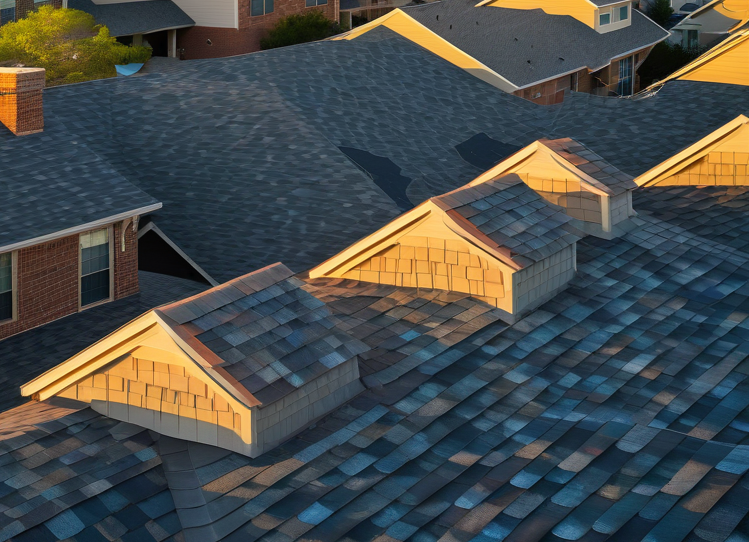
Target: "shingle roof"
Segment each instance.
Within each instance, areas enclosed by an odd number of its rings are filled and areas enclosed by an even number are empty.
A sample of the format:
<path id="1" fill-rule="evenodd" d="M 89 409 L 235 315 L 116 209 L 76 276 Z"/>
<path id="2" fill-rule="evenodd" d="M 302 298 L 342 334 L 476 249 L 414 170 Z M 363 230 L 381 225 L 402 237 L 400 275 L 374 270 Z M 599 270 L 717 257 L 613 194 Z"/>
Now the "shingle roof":
<path id="1" fill-rule="evenodd" d="M 584 234 L 569 224 L 571 219 L 562 208 L 547 202 L 516 175 L 511 174 L 500 178 L 457 190 L 432 199 L 452 217 L 456 215 L 465 219 L 479 232 L 480 237 L 487 239 L 498 248 L 506 250 L 510 259 L 521 268 L 545 259 L 579 240 Z"/>
<path id="2" fill-rule="evenodd" d="M 85 542 L 95 540 L 143 541 L 148 540 L 170 541 L 182 529 L 154 440 L 159 436 L 133 425 L 118 422 L 68 401 L 58 401 L 56 406 L 45 403 L 30 403 L 4 413 L 0 430 L 0 511 L 0 540 L 43 542 L 61 540 Z"/>
<path id="3" fill-rule="evenodd" d="M 0 178 L 0 240 L 0 248 L 143 208 L 156 209 L 160 203 L 125 179 L 117 170 L 82 143 L 59 140 L 51 141 L 41 138 L 30 139 L 23 138 L 4 142 L 0 147 L 0 163 L 2 167 Z"/>
<path id="4" fill-rule="evenodd" d="M 476 7 L 474 0 L 443 0 L 426 4 L 401 8 L 408 15 L 438 35 L 514 84 L 521 88 L 585 68 L 595 70 L 605 67 L 615 58 L 653 44 L 668 37 L 668 33 L 637 10 L 632 10 L 631 24 L 624 28 L 602 34 L 570 16 L 549 15 L 539 9 L 531 10 L 511 9 L 488 6 Z"/>
<path id="5" fill-rule="evenodd" d="M 97 23 L 108 27 L 111 36 L 127 36 L 152 32 L 160 30 L 173 29 L 194 26 L 195 22 L 179 7 L 171 0 L 143 0 L 120 3 L 112 3 L 96 4 L 90 0 L 69 0 L 68 7 L 86 12 L 93 16 Z"/>
<path id="6" fill-rule="evenodd" d="M 162 455 L 166 468 L 198 482 L 178 507 L 187 542 L 237 538 L 345 540 L 606 540 L 739 540 L 749 534 L 747 408 L 749 404 L 748 358 L 749 256 L 656 218 L 645 218 L 638 229 L 612 241 L 588 237 L 578 244 L 578 275 L 567 290 L 515 325 L 489 324 L 453 346 L 370 389 L 282 447 L 253 460 L 197 444 L 169 441 L 169 452 Z M 365 297 L 361 314 L 378 322 L 380 311 Z M 197 468 L 183 459 L 215 454 Z M 317 294 L 334 283 L 317 284 Z"/>
<path id="7" fill-rule="evenodd" d="M 626 173 L 636 175 L 661 162 L 682 147 L 749 110 L 749 88 L 676 81 L 667 85 L 653 98 L 638 101 L 609 99 L 576 94 L 559 107 L 545 108 L 501 92 L 382 27 L 352 41 L 319 42 L 232 58 L 171 63 L 162 72 L 135 78 L 118 78 L 45 90 L 45 133 L 18 139 L 0 132 L 0 152 L 21 183 L 23 165 L 51 151 L 53 142 L 84 144 L 126 179 L 165 204 L 152 218 L 159 228 L 217 281 L 225 281 L 281 260 L 294 271 L 306 270 L 388 223 L 402 210 L 373 179 L 362 172 L 340 151 L 340 147 L 360 149 L 389 160 L 400 169 L 398 189 L 415 204 L 464 185 L 483 171 L 462 158 L 467 144 L 483 133 L 508 153 L 543 137 L 573 137 Z M 685 98 L 695 105 L 689 116 L 673 115 L 673 105 Z M 54 174 L 73 184 L 76 177 L 57 167 Z M 623 138 L 639 144 L 621 145 Z"/>
<path id="8" fill-rule="evenodd" d="M 347 334 L 325 304 L 302 289 L 303 282 L 293 277 L 291 271 L 281 264 L 276 264 L 197 295 L 192 298 L 159 309 L 159 313 L 168 317 L 173 328 L 181 332 L 181 336 L 191 336 L 223 361 L 218 365 L 233 377 L 263 405 L 277 401 L 337 366 L 368 350 L 364 344 Z"/>
<path id="9" fill-rule="evenodd" d="M 554 140 L 541 140 L 540 142 L 566 160 L 598 182 L 597 187 L 614 196 L 633 190 L 638 187 L 633 177 L 617 169 L 598 155 L 580 143 L 570 138 L 563 138 Z"/>
<path id="10" fill-rule="evenodd" d="M 21 404 L 22 399 L 19 389 L 21 385 L 68 359 L 111 333 L 134 318 L 159 305 L 195 294 L 207 288 L 205 284 L 158 274 L 139 271 L 139 293 L 116 301 L 91 308 L 10 337 L 0 341 L 0 388 L 3 392 L 0 396 L 0 412 Z"/>

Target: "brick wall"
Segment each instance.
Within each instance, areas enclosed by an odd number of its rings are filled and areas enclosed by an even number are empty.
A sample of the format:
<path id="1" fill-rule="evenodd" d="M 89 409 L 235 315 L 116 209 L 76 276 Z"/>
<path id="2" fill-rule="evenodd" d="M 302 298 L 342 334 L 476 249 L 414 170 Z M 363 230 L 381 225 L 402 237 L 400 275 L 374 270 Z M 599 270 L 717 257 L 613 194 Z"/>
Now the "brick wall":
<path id="1" fill-rule="evenodd" d="M 77 312 L 79 296 L 79 235 L 74 235 L 46 243 L 17 250 L 17 279 L 16 286 L 17 320 L 0 324 L 0 340 L 15 334 Z M 121 252 L 120 224 L 114 225 L 115 235 L 113 244 L 115 273 L 114 278 L 114 298 L 119 299 L 138 292 L 137 259 L 137 233 L 132 231 L 132 225 L 128 226 L 126 237 L 126 252 Z"/>
<path id="2" fill-rule="evenodd" d="M 229 56 L 253 52 L 260 50 L 260 41 L 267 33 L 280 19 L 289 15 L 298 13 L 302 14 L 314 9 L 321 10 L 331 21 L 338 21 L 339 15 L 339 0 L 329 0 L 327 5 L 306 8 L 304 0 L 275 0 L 273 13 L 260 16 L 250 16 L 250 0 L 239 0 L 239 29 L 202 27 L 200 26 L 179 30 L 177 36 L 177 48 L 184 50 L 180 58 L 187 59 L 212 58 Z"/>

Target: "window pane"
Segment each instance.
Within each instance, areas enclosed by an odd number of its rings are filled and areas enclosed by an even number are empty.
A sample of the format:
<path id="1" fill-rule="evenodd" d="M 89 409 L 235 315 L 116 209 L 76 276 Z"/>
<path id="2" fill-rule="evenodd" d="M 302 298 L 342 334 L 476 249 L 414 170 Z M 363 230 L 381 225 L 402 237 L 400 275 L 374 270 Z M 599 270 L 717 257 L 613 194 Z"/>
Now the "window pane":
<path id="1" fill-rule="evenodd" d="M 274 11 L 274 0 L 265 0 L 265 12 L 266 14 L 271 13 Z"/>
<path id="2" fill-rule="evenodd" d="M 316 0 L 306 0 L 306 7 L 312 7 L 316 5 Z"/>
<path id="3" fill-rule="evenodd" d="M 109 298 L 109 270 L 104 270 L 81 278 L 81 305 L 85 306 L 89 304 Z"/>
<path id="4" fill-rule="evenodd" d="M 10 319 L 12 318 L 12 292 L 7 292 L 0 294 L 0 321 Z"/>
<path id="5" fill-rule="evenodd" d="M 82 248 L 87 248 L 108 243 L 108 231 L 105 227 L 105 229 L 99 230 L 81 235 L 81 244 Z"/>
<path id="6" fill-rule="evenodd" d="M 81 261 L 82 259 L 81 275 L 83 276 L 109 268 L 109 249 L 108 245 L 100 245 L 89 248 L 82 249 Z"/>
<path id="7" fill-rule="evenodd" d="M 0 293 L 9 292 L 12 287 L 12 253 L 7 253 L 0 255 Z"/>
<path id="8" fill-rule="evenodd" d="M 325 5 L 327 4 L 327 0 L 318 0 L 317 3 L 319 5 Z"/>
<path id="9" fill-rule="evenodd" d="M 628 6 L 622 6 L 624 7 L 620 7 L 619 15 L 619 19 L 622 20 L 626 20 L 628 17 Z"/>
<path id="10" fill-rule="evenodd" d="M 264 0 L 251 0 L 251 16 L 256 16 L 264 14 Z"/>
<path id="11" fill-rule="evenodd" d="M 601 14 L 600 17 L 600 25 L 606 25 L 610 23 L 610 14 L 606 13 L 608 14 Z"/>

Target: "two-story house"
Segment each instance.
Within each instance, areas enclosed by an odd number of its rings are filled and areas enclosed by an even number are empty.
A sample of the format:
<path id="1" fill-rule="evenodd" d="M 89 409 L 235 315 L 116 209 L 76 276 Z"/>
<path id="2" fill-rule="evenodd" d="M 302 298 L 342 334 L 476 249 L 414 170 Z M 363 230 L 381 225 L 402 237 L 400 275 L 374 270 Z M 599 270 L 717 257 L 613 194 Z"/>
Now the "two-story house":
<path id="1" fill-rule="evenodd" d="M 607 95 L 630 96 L 638 89 L 636 71 L 648 55 L 653 46 L 668 37 L 669 33 L 634 8 L 630 0 L 485 0 L 477 4 L 471 0 L 444 0 L 437 2 L 400 8 L 337 39 L 354 39 L 379 26 L 384 26 L 504 91 L 544 105 L 562 102 L 565 90 Z"/>

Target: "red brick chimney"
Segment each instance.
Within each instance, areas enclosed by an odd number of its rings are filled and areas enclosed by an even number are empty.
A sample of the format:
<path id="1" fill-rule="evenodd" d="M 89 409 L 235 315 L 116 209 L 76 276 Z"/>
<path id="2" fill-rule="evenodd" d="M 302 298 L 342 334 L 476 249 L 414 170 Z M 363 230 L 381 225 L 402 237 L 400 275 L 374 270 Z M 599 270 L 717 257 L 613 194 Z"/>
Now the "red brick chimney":
<path id="1" fill-rule="evenodd" d="M 45 70 L 41 68 L 0 68 L 0 121 L 17 136 L 26 135 L 43 131 L 44 124 L 42 95 L 45 84 Z"/>

